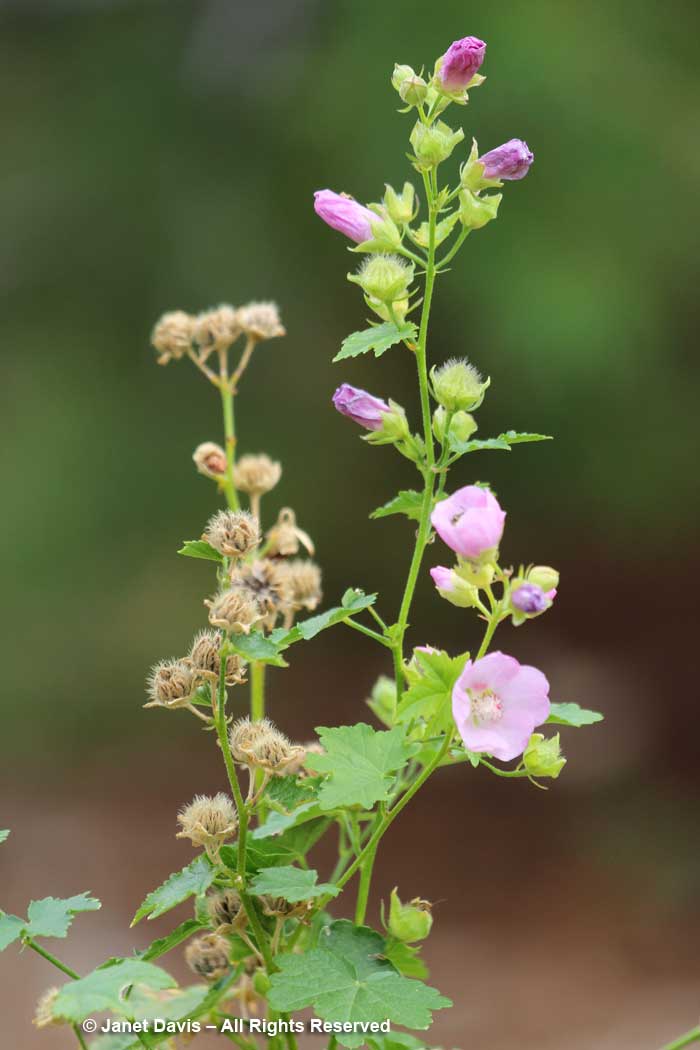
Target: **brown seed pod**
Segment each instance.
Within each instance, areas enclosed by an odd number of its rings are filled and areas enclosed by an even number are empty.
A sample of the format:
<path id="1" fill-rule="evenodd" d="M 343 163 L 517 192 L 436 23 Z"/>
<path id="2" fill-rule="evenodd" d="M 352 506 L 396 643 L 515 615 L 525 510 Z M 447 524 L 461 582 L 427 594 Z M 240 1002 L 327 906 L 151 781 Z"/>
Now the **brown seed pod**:
<path id="1" fill-rule="evenodd" d="M 160 706 L 172 709 L 189 706 L 196 684 L 194 672 L 189 661 L 181 659 L 174 659 L 159 662 L 151 670 L 147 683 L 147 689 L 150 700 L 144 707 Z"/>
<path id="2" fill-rule="evenodd" d="M 259 768 L 272 775 L 286 775 L 301 764 L 305 755 L 304 748 L 292 744 L 286 736 L 277 729 L 271 721 L 267 719 L 251 722 L 247 717 L 233 724 L 229 734 L 229 744 L 235 761 L 252 769 Z"/>
<path id="3" fill-rule="evenodd" d="M 230 968 L 229 953 L 229 945 L 224 937 L 214 933 L 197 938 L 188 945 L 185 951 L 185 960 L 189 968 L 196 974 L 204 979 L 212 982 L 217 980 L 225 974 Z"/>
<path id="4" fill-rule="evenodd" d="M 273 556 L 289 557 L 298 554 L 301 544 L 312 557 L 315 552 L 314 544 L 308 534 L 299 528 L 296 523 L 296 516 L 292 508 L 282 508 L 279 513 L 277 521 L 273 527 L 266 533 L 269 554 Z"/>
<path id="5" fill-rule="evenodd" d="M 259 546 L 261 538 L 259 524 L 256 518 L 246 511 L 219 510 L 209 521 L 203 533 L 202 538 L 221 554 L 228 557 L 241 558 L 251 553 Z"/>
<path id="6" fill-rule="evenodd" d="M 198 795 L 187 805 L 182 808 L 177 817 L 181 830 L 176 834 L 176 838 L 188 838 L 194 845 L 211 850 L 217 850 L 225 840 L 233 837 L 236 833 L 238 826 L 237 814 L 231 798 L 222 792 L 212 797 Z"/>
<path id="7" fill-rule="evenodd" d="M 220 650 L 225 639 L 221 632 L 208 629 L 204 629 L 197 634 L 193 641 L 188 658 L 192 666 L 195 678 L 213 681 L 218 680 L 220 669 Z M 231 654 L 226 660 L 226 684 L 230 686 L 243 683 L 246 678 L 246 666 L 237 654 Z"/>
<path id="8" fill-rule="evenodd" d="M 262 618 L 255 601 L 246 593 L 238 588 L 231 588 L 203 602 L 209 609 L 209 621 L 215 627 L 221 628 L 230 633 L 249 634 L 252 625 Z"/>
<path id="9" fill-rule="evenodd" d="M 226 351 L 239 336 L 242 330 L 238 317 L 238 311 L 228 304 L 223 304 L 218 307 L 200 313 L 194 321 L 194 338 L 201 350 L 201 357 L 205 359 L 212 351 Z"/>
<path id="10" fill-rule="evenodd" d="M 261 302 L 253 301 L 238 309 L 237 316 L 238 323 L 246 334 L 254 340 L 266 340 L 286 335 L 286 331 L 281 322 L 278 307 L 274 302 Z"/>
<path id="11" fill-rule="evenodd" d="M 192 457 L 198 472 L 203 475 L 214 480 L 220 480 L 224 477 L 227 466 L 226 454 L 223 448 L 214 442 L 205 442 L 197 446 Z"/>
<path id="12" fill-rule="evenodd" d="M 154 327 L 151 337 L 151 343 L 159 355 L 157 359 L 159 364 L 164 365 L 185 355 L 192 345 L 195 321 L 192 316 L 182 311 L 172 311 L 162 315 Z"/>
<path id="13" fill-rule="evenodd" d="M 208 912 L 212 923 L 220 933 L 228 933 L 247 925 L 247 916 L 240 897 L 236 890 L 230 889 L 220 892 L 215 892 L 208 895 L 206 899 Z"/>
<path id="14" fill-rule="evenodd" d="M 321 571 L 319 566 L 310 560 L 298 559 L 279 562 L 279 568 L 287 583 L 289 603 L 294 610 L 305 609 L 312 611 L 316 609 L 322 597 L 321 584 Z"/>
<path id="15" fill-rule="evenodd" d="M 245 454 L 236 461 L 234 468 L 234 482 L 237 489 L 250 495 L 259 496 L 267 493 L 275 487 L 280 479 L 282 471 L 280 463 L 272 460 L 266 454 Z"/>

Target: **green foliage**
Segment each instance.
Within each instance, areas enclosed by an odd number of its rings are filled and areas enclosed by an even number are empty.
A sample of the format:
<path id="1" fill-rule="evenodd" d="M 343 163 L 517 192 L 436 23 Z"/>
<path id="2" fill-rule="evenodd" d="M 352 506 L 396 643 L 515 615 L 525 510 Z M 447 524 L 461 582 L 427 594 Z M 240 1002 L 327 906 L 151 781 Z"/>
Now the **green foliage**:
<path id="1" fill-rule="evenodd" d="M 167 935 L 154 941 L 145 949 L 138 953 L 140 959 L 144 961 L 151 961 L 167 953 L 200 930 L 207 927 L 208 923 L 195 919 L 187 919 Z"/>
<path id="2" fill-rule="evenodd" d="M 373 351 L 377 358 L 394 345 L 404 340 L 413 340 L 417 334 L 416 326 L 411 323 L 406 323 L 398 327 L 393 322 L 389 321 L 362 331 L 354 332 L 343 341 L 341 349 L 334 358 L 334 362 Z"/>
<path id="3" fill-rule="evenodd" d="M 370 1050 L 424 1050 L 425 1044 L 409 1034 L 396 1031 L 388 1035 L 383 1035 L 373 1036 L 367 1039 L 367 1044 Z"/>
<path id="4" fill-rule="evenodd" d="M 279 638 L 275 638 L 277 631 L 268 636 L 259 631 L 253 630 L 248 634 L 241 634 L 233 635 L 229 640 L 229 648 L 247 661 L 255 661 L 281 667 L 288 666 L 280 654 L 287 644 L 282 644 Z"/>
<path id="5" fill-rule="evenodd" d="M 58 899 L 51 897 L 31 902 L 28 909 L 28 923 L 23 934 L 30 937 L 48 937 L 65 938 L 74 916 L 79 913 L 101 909 L 101 902 L 85 893 L 66 899 Z"/>
<path id="6" fill-rule="evenodd" d="M 340 891 L 337 887 L 329 883 L 317 883 L 318 874 L 316 870 L 284 865 L 261 869 L 250 885 L 252 892 L 259 895 L 268 894 L 274 897 L 281 897 L 292 903 L 324 896 L 336 896 Z"/>
<path id="7" fill-rule="evenodd" d="M 394 774 L 404 767 L 413 750 L 405 739 L 402 729 L 397 728 L 387 731 L 376 731 L 364 722 L 351 726 L 343 726 L 335 728 L 316 727 L 325 753 L 318 755 L 312 754 L 307 757 L 307 766 L 329 776 L 319 788 L 319 805 L 323 811 L 357 805 L 370 810 L 377 801 L 387 801 L 394 782 Z"/>
<path id="8" fill-rule="evenodd" d="M 8 838 L 10 834 L 10 829 L 0 830 L 0 844 L 4 843 Z"/>
<path id="9" fill-rule="evenodd" d="M 163 970 L 148 962 L 135 959 L 115 959 L 98 968 L 84 978 L 64 984 L 58 994 L 53 1009 L 55 1015 L 75 1023 L 103 1010 L 111 1010 L 134 1017 L 122 994 L 132 985 L 141 984 L 153 989 L 169 989 L 176 986 L 175 980 Z"/>
<path id="10" fill-rule="evenodd" d="M 451 707 L 452 689 L 468 658 L 468 653 L 453 658 L 441 651 L 432 653 L 416 652 L 414 656 L 414 665 L 408 668 L 409 688 L 405 693 L 397 711 L 397 720 L 405 724 L 421 718 L 430 726 L 431 732 L 439 733 L 449 728 L 452 720 Z"/>
<path id="11" fill-rule="evenodd" d="M 121 1014 L 138 1021 L 152 1021 L 157 1018 L 172 1021 L 184 1020 L 196 1013 L 201 1014 L 202 1007 L 210 993 L 208 986 L 197 984 L 171 993 L 167 998 L 159 997 L 147 988 L 141 985 L 134 986 L 120 1011 Z M 135 1036 L 131 1033 L 103 1035 L 90 1044 L 90 1050 L 128 1050 L 132 1047 L 142 1045 L 135 1042 Z M 160 1043 L 161 1047 L 168 1043 Z"/>
<path id="12" fill-rule="evenodd" d="M 184 541 L 183 547 L 179 549 L 177 553 L 181 555 L 193 558 L 213 561 L 221 563 L 224 561 L 224 557 L 207 542 L 203 540 Z"/>
<path id="13" fill-rule="evenodd" d="M 320 614 L 299 622 L 289 632 L 272 632 L 271 638 L 279 640 L 280 646 L 284 647 L 300 640 L 310 640 L 322 631 L 330 627 L 348 620 L 354 615 L 365 610 L 375 603 L 377 598 L 376 594 L 367 595 L 359 588 L 350 588 L 344 594 L 341 600 L 341 606 L 330 609 Z"/>
<path id="14" fill-rule="evenodd" d="M 18 940 L 26 924 L 24 920 L 15 916 L 4 913 L 0 913 L 0 951 L 4 950 L 13 943 Z"/>
<path id="15" fill-rule="evenodd" d="M 552 436 L 525 432 L 520 433 L 510 430 L 494 438 L 469 440 L 465 442 L 451 441 L 450 448 L 453 453 L 460 455 L 482 450 L 502 450 L 509 451 L 514 444 L 552 440 Z"/>
<path id="16" fill-rule="evenodd" d="M 414 490 L 401 490 L 396 497 L 370 513 L 369 517 L 374 520 L 398 514 L 404 514 L 411 520 L 419 521 L 423 500 L 422 494 Z"/>
<path id="17" fill-rule="evenodd" d="M 595 711 L 584 709 L 575 703 L 552 703 L 547 723 L 575 727 L 580 727 L 597 723 L 604 719 L 603 715 Z"/>
<path id="18" fill-rule="evenodd" d="M 415 1029 L 427 1029 L 432 1022 L 432 1011 L 451 1005 L 449 1000 L 440 995 L 435 989 L 400 975 L 384 955 L 386 945 L 383 937 L 368 927 L 354 925 L 345 919 L 331 924 L 320 932 L 318 946 L 302 955 L 286 954 L 277 957 L 279 972 L 272 974 L 269 1001 L 274 1010 L 294 1011 L 313 1006 L 319 1017 L 331 1021 L 351 1021 L 359 1024 L 388 1020 Z M 356 1034 L 338 1035 L 339 1042 L 348 1047 L 361 1047 L 366 1040 L 360 1029 Z"/>
<path id="19" fill-rule="evenodd" d="M 420 955 L 420 948 L 395 939 L 389 936 L 386 942 L 386 947 L 384 955 L 403 976 L 420 979 L 428 977 L 428 969 Z"/>
<path id="20" fill-rule="evenodd" d="M 170 910 L 189 897 L 201 895 L 211 886 L 216 874 L 216 870 L 206 855 L 202 854 L 179 872 L 171 874 L 166 881 L 147 896 L 132 920 L 132 927 L 144 918 L 154 919 Z"/>

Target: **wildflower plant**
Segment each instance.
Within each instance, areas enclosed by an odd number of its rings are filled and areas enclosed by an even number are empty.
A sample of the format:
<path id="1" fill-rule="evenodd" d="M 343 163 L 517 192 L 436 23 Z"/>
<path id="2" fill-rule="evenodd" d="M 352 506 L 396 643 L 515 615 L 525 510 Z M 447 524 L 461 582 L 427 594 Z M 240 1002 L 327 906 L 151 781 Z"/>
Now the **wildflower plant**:
<path id="1" fill-rule="evenodd" d="M 347 276 L 360 290 L 373 321 L 344 340 L 336 362 L 396 347 L 417 375 L 421 416 L 415 425 L 397 402 L 341 383 L 332 398 L 337 411 L 362 429 L 369 444 L 388 446 L 416 467 L 417 488 L 400 491 L 370 517 L 405 516 L 414 543 L 399 609 L 392 614 L 374 594 L 350 587 L 335 606 L 321 610 L 321 579 L 313 543 L 290 508 L 267 509 L 283 468 L 265 453 L 240 452 L 234 410 L 252 356 L 275 352 L 268 343 L 286 334 L 275 304 L 223 305 L 194 317 L 179 310 L 162 316 L 151 337 L 161 365 L 188 358 L 221 398 L 224 444 L 208 440 L 193 452 L 197 472 L 216 485 L 225 503 L 178 553 L 205 562 L 213 576 L 187 653 L 156 662 L 148 678 L 146 707 L 192 714 L 223 762 L 221 791 L 212 797 L 197 795 L 173 818 L 173 830 L 195 853 L 185 866 L 148 894 L 134 916 L 134 927 L 189 901 L 190 913 L 173 931 L 127 958 L 110 959 L 85 977 L 73 972 L 44 946 L 47 939 L 65 937 L 75 915 L 100 907 L 89 894 L 31 902 L 26 918 L 0 914 L 0 949 L 17 942 L 39 953 L 68 979 L 41 998 L 35 1023 L 72 1025 L 79 1046 L 86 1047 L 85 1024 L 96 1012 L 109 1011 L 115 1029 L 90 1043 L 97 1050 L 168 1046 L 179 1033 L 191 1038 L 212 1025 L 243 1049 L 296 1047 L 296 1010 L 311 1008 L 331 1047 L 420 1048 L 426 1044 L 405 1030 L 423 1032 L 449 1001 L 428 983 L 420 946 L 432 929 L 431 904 L 417 896 L 403 903 L 397 887 L 382 905 L 382 929 L 366 925 L 375 859 L 385 834 L 432 775 L 447 765 L 535 783 L 559 778 L 564 767 L 558 727 L 585 726 L 602 718 L 571 703 L 552 703 L 545 673 L 491 647 L 496 631 L 506 621 L 521 627 L 551 610 L 559 587 L 559 573 L 547 565 L 504 565 L 500 553 L 508 515 L 485 483 L 451 484 L 452 470 L 475 453 L 546 440 L 545 435 L 506 430 L 494 438 L 476 438 L 478 409 L 491 388 L 474 361 L 428 362 L 429 321 L 437 284 L 466 242 L 497 217 L 505 183 L 525 178 L 534 156 L 518 139 L 481 154 L 476 141 L 467 153 L 463 130 L 446 122 L 483 82 L 484 42 L 470 36 L 451 45 L 429 76 L 397 65 L 391 80 L 409 124 L 410 159 L 422 194 L 408 181 L 399 192 L 388 185 L 380 202 L 366 205 L 326 189 L 315 194 L 315 212 L 351 241 L 361 264 Z M 375 723 L 319 727 L 312 742 L 294 743 L 270 720 L 266 698 L 267 669 L 287 667 L 297 646 L 343 623 L 386 654 L 387 667 L 367 701 Z M 407 650 L 406 637 L 417 583 L 434 536 L 446 564 L 430 568 L 437 596 L 474 617 L 483 632 L 474 652 L 452 653 L 426 645 Z M 194 982 L 181 988 L 157 961 L 174 950 L 183 951 Z M 319 873 L 310 855 L 326 835 L 335 835 L 339 852 L 333 869 Z M 351 896 L 353 920 L 336 917 L 341 895 Z"/>

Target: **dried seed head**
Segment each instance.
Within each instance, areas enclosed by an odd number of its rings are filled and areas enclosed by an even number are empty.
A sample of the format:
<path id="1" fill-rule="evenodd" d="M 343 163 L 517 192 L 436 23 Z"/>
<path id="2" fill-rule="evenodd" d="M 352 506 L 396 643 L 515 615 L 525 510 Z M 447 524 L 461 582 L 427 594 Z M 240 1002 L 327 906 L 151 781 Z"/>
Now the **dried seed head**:
<path id="1" fill-rule="evenodd" d="M 289 604 L 290 591 L 286 575 L 280 564 L 269 559 L 256 560 L 252 565 L 244 565 L 232 576 L 231 583 L 232 587 L 238 589 L 250 599 L 255 602 L 261 616 L 267 617 L 274 616 Z"/>
<path id="2" fill-rule="evenodd" d="M 239 927 L 246 924 L 247 918 L 239 895 L 233 888 L 225 891 L 209 894 L 206 899 L 208 912 L 212 923 L 219 932 L 230 932 L 234 926 Z"/>
<path id="3" fill-rule="evenodd" d="M 252 625 L 261 618 L 257 605 L 251 597 L 239 588 L 231 588 L 203 602 L 209 609 L 209 620 L 212 626 L 221 628 L 230 633 L 249 633 Z"/>
<path id="4" fill-rule="evenodd" d="M 209 849 L 218 849 L 225 840 L 234 836 L 237 830 L 238 822 L 234 805 L 229 796 L 221 792 L 213 797 L 198 795 L 179 812 L 177 819 L 181 829 L 176 835 L 177 838 L 189 838 L 193 845 Z"/>
<path id="5" fill-rule="evenodd" d="M 254 722 L 245 717 L 233 724 L 230 731 L 229 740 L 232 755 L 237 762 L 253 768 L 260 768 L 273 775 L 286 775 L 295 767 L 300 765 L 305 755 L 304 748 L 292 744 L 285 735 L 278 730 L 270 720 L 264 719 Z"/>
<path id="6" fill-rule="evenodd" d="M 218 679 L 220 670 L 220 651 L 225 638 L 219 631 L 204 629 L 195 636 L 188 658 L 191 663 L 196 679 Z M 231 654 L 226 660 L 226 685 L 240 684 L 245 681 L 246 673 L 245 665 L 237 654 Z"/>
<path id="7" fill-rule="evenodd" d="M 53 1011 L 54 1006 L 59 993 L 59 988 L 55 987 L 51 987 L 41 996 L 36 1005 L 33 1023 L 37 1028 L 41 1029 L 66 1023 L 63 1019 L 55 1015 Z"/>
<path id="8" fill-rule="evenodd" d="M 204 442 L 195 449 L 192 457 L 199 473 L 214 480 L 219 480 L 225 475 L 227 463 L 224 449 L 214 442 Z"/>
<path id="9" fill-rule="evenodd" d="M 303 608 L 312 611 L 317 608 L 322 596 L 321 585 L 321 571 L 319 566 L 312 561 L 300 559 L 280 562 L 279 567 L 286 580 L 289 593 L 288 601 L 293 608 L 297 610 Z"/>
<path id="10" fill-rule="evenodd" d="M 280 463 L 272 460 L 265 454 L 248 454 L 241 457 L 236 463 L 234 469 L 234 482 L 237 489 L 251 495 L 262 495 L 272 490 L 280 480 L 282 469 Z"/>
<path id="11" fill-rule="evenodd" d="M 286 331 L 281 322 L 277 305 L 273 302 L 252 302 L 238 309 L 237 314 L 238 323 L 248 336 L 256 340 L 265 340 L 286 335 Z"/>
<path id="12" fill-rule="evenodd" d="M 162 315 L 154 327 L 151 337 L 151 343 L 159 355 L 157 359 L 159 364 L 165 365 L 171 360 L 180 358 L 191 348 L 194 334 L 195 319 L 183 311 L 172 311 Z"/>
<path id="13" fill-rule="evenodd" d="M 230 967 L 229 956 L 229 944 L 225 938 L 217 934 L 209 934 L 193 940 L 187 947 L 185 951 L 185 959 L 188 966 L 194 973 L 208 981 L 216 981 L 226 973 Z"/>
<path id="14" fill-rule="evenodd" d="M 175 708 L 188 706 L 196 685 L 193 669 L 189 661 L 181 659 L 175 659 L 158 662 L 151 670 L 147 683 L 150 700 L 144 707 L 162 706 L 168 708 Z"/>
<path id="15" fill-rule="evenodd" d="M 304 546 L 309 554 L 313 556 L 315 552 L 313 543 L 309 536 L 297 526 L 295 512 L 290 508 L 283 508 L 279 513 L 276 524 L 266 533 L 269 545 L 269 553 L 274 556 L 278 555 L 284 557 L 296 555 L 299 551 L 300 544 Z"/>
<path id="16" fill-rule="evenodd" d="M 256 549 L 261 540 L 259 524 L 256 517 L 245 511 L 220 510 L 210 518 L 204 531 L 202 538 L 224 556 L 239 558 L 244 557 Z"/>
<path id="17" fill-rule="evenodd" d="M 199 314 L 195 320 L 194 329 L 194 338 L 202 350 L 207 354 L 213 350 L 226 351 L 241 333 L 242 328 L 238 318 L 238 313 L 233 307 L 227 304 L 221 304 L 218 308 L 214 308 Z"/>
<path id="18" fill-rule="evenodd" d="M 280 917 L 287 918 L 298 917 L 310 911 L 313 907 L 313 901 L 290 902 L 282 897 L 274 897 L 266 894 L 260 896 L 260 902 L 263 913 L 267 916 L 272 917 Z"/>

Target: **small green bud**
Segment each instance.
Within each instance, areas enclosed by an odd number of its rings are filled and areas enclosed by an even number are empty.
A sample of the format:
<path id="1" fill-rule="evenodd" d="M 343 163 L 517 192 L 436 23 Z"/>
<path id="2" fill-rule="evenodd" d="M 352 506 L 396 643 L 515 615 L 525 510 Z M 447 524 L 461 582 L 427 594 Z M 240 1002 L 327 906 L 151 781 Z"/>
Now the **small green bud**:
<path id="1" fill-rule="evenodd" d="M 560 576 L 557 570 L 549 566 L 533 566 L 527 574 L 527 580 L 537 585 L 546 593 L 558 587 L 559 585 Z"/>
<path id="2" fill-rule="evenodd" d="M 464 359 L 453 359 L 438 368 L 434 366 L 430 373 L 433 395 L 440 405 L 449 411 L 469 411 L 477 409 L 483 401 L 486 390 L 490 384 L 490 379 L 483 381 L 478 371 Z"/>
<path id="3" fill-rule="evenodd" d="M 497 217 L 498 209 L 502 197 L 501 193 L 484 197 L 479 197 L 469 190 L 465 189 L 460 192 L 459 197 L 460 208 L 459 209 L 460 219 L 464 226 L 474 230 L 482 228 L 491 221 Z"/>
<path id="4" fill-rule="evenodd" d="M 271 983 L 269 976 L 265 972 L 264 970 L 258 969 L 255 973 L 253 979 L 253 988 L 258 995 L 262 997 L 266 997 L 269 991 Z"/>
<path id="5" fill-rule="evenodd" d="M 384 411 L 381 416 L 382 424 L 380 428 L 365 435 L 364 439 L 373 444 L 394 444 L 408 440 L 411 436 L 405 410 L 395 402 L 389 399 L 389 411 Z"/>
<path id="6" fill-rule="evenodd" d="M 400 92 L 400 89 L 405 80 L 416 76 L 415 72 L 410 65 L 400 64 L 395 64 L 391 80 L 392 85 L 397 92 Z"/>
<path id="7" fill-rule="evenodd" d="M 399 87 L 399 94 L 402 100 L 409 106 L 419 106 L 424 103 L 428 92 L 428 86 L 425 80 L 416 73 L 403 79 Z"/>
<path id="8" fill-rule="evenodd" d="M 409 138 L 415 154 L 414 165 L 419 170 L 430 170 L 449 158 L 456 145 L 464 139 L 464 133 L 461 128 L 454 132 L 443 120 L 437 122 L 430 127 L 418 121 L 414 127 Z"/>
<path id="9" fill-rule="evenodd" d="M 478 589 L 484 588 L 490 585 L 493 581 L 495 574 L 495 565 L 490 561 L 485 561 L 482 563 L 477 560 L 470 560 L 459 557 L 455 572 L 466 581 Z"/>
<path id="10" fill-rule="evenodd" d="M 531 736 L 523 756 L 524 767 L 531 776 L 557 778 L 567 761 L 561 754 L 559 733 L 550 738 L 545 738 L 543 734 L 536 733 Z"/>
<path id="11" fill-rule="evenodd" d="M 348 280 L 359 285 L 368 297 L 382 303 L 391 303 L 406 298 L 409 286 L 413 279 L 414 269 L 413 265 L 404 261 L 395 255 L 377 254 L 366 257 L 357 274 L 348 274 Z"/>
<path id="12" fill-rule="evenodd" d="M 387 183 L 383 201 L 384 205 L 389 216 L 398 226 L 407 225 L 413 219 L 415 211 L 415 191 L 412 183 L 406 182 L 400 195 Z"/>
<path id="13" fill-rule="evenodd" d="M 386 304 L 368 297 L 367 302 L 373 311 L 384 321 L 391 321 L 395 320 L 400 323 L 404 321 L 409 307 L 409 299 L 406 297 L 391 304 L 391 311 Z"/>
<path id="14" fill-rule="evenodd" d="M 416 898 L 407 904 L 403 904 L 398 896 L 397 887 L 391 891 L 388 929 L 389 933 L 398 940 L 409 943 L 425 939 L 430 933 L 433 921 L 431 913 L 432 905 L 427 901 Z"/>
<path id="15" fill-rule="evenodd" d="M 392 218 L 378 205 L 372 205 L 379 210 L 374 212 L 374 217 L 370 221 L 372 236 L 367 240 L 359 244 L 355 250 L 377 252 L 391 251 L 401 247 L 402 238 L 399 230 Z"/>
<path id="16" fill-rule="evenodd" d="M 477 424 L 471 415 L 461 410 L 453 413 L 449 427 L 449 435 L 451 440 L 459 442 L 466 442 L 477 429 Z M 447 422 L 448 412 L 441 404 L 433 413 L 433 432 L 438 441 L 443 445 L 445 441 L 445 427 Z"/>
<path id="17" fill-rule="evenodd" d="M 394 712 L 396 704 L 397 694 L 395 682 L 386 676 L 380 676 L 373 687 L 370 698 L 366 701 L 369 707 L 380 722 L 389 727 L 394 725 Z"/>

